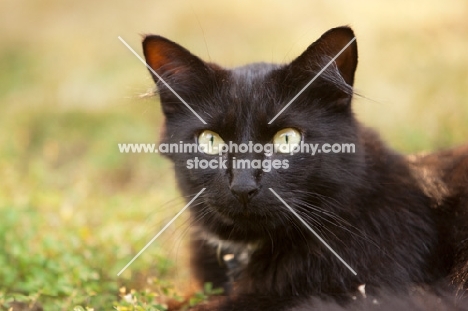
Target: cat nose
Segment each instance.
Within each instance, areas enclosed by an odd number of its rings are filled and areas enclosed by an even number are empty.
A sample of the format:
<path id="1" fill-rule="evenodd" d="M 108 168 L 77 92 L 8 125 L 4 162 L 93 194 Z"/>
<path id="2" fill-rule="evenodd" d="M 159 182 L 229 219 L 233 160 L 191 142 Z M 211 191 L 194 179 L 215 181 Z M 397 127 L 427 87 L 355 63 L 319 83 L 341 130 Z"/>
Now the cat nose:
<path id="1" fill-rule="evenodd" d="M 255 184 L 245 184 L 243 185 L 237 185 L 231 186 L 231 191 L 236 198 L 243 204 L 247 204 L 258 192 L 259 190 L 257 185 Z"/>
<path id="2" fill-rule="evenodd" d="M 259 192 L 259 188 L 253 176 L 252 176 L 247 172 L 238 172 L 234 177 L 231 183 L 230 189 L 232 193 L 242 204 L 246 204 Z"/>

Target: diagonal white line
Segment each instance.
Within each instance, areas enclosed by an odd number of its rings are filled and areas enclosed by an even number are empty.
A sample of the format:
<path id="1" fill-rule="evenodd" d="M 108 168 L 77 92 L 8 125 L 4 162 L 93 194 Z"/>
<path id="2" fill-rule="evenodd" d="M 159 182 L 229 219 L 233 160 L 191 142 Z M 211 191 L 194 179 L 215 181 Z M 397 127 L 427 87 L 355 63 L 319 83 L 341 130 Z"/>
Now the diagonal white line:
<path id="1" fill-rule="evenodd" d="M 116 275 L 119 276 L 138 258 L 155 240 L 173 223 L 190 205 L 190 204 L 194 202 L 197 198 L 206 188 L 202 188 L 202 189 L 185 207 L 181 210 L 156 234 L 143 248 L 138 254 L 134 256 L 134 258 Z"/>
<path id="2" fill-rule="evenodd" d="M 163 84 L 184 104 L 203 124 L 207 124 L 190 106 L 185 100 L 174 91 L 172 87 L 168 84 L 147 64 L 143 58 L 142 58 L 119 36 L 118 35 L 118 39 L 146 66 Z"/>
<path id="3" fill-rule="evenodd" d="M 356 39 L 355 37 L 349 41 L 347 45 L 345 45 L 331 61 L 327 63 L 327 65 L 318 72 L 307 85 L 298 92 L 295 97 L 292 98 L 277 114 L 274 118 L 270 120 L 268 124 L 270 124 L 281 114 L 302 94 L 328 67 L 329 66 L 342 54 Z"/>
<path id="4" fill-rule="evenodd" d="M 280 197 L 272 188 L 268 188 L 286 207 L 301 221 L 303 225 L 309 229 L 319 240 L 322 243 L 343 263 L 354 275 L 358 275 L 357 274 L 339 255 L 321 238 L 304 220 Z"/>

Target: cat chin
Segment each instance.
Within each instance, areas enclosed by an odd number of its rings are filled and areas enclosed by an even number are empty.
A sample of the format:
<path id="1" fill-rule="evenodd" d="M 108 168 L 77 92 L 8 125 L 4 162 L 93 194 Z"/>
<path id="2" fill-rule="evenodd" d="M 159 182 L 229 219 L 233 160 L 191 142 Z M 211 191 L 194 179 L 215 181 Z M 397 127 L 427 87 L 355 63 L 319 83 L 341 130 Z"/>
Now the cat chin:
<path id="1" fill-rule="evenodd" d="M 200 238 L 205 239 L 209 239 L 213 241 L 224 241 L 227 243 L 238 243 L 242 245 L 253 244 L 257 244 L 267 239 L 269 228 L 265 228 L 254 222 L 237 222 L 229 218 L 224 222 L 225 216 L 216 216 L 199 220 L 195 222 L 195 225 L 199 231 L 205 234 Z"/>
<path id="2" fill-rule="evenodd" d="M 262 229 L 259 225 L 255 226 L 253 223 L 246 225 L 245 222 L 238 224 L 227 225 L 221 222 L 215 223 L 201 223 L 202 228 L 212 236 L 216 237 L 216 239 L 225 241 L 229 241 L 237 243 L 242 243 L 246 244 L 265 239 L 265 229 Z"/>
<path id="3" fill-rule="evenodd" d="M 282 221 L 276 219 L 270 215 L 263 215 L 259 213 L 245 211 L 245 212 L 226 213 L 219 209 L 219 208 L 208 205 L 208 208 L 211 210 L 213 217 L 202 220 L 200 224 L 209 231 L 226 240 L 236 240 L 249 241 L 268 238 L 277 231 L 281 230 L 284 225 Z"/>

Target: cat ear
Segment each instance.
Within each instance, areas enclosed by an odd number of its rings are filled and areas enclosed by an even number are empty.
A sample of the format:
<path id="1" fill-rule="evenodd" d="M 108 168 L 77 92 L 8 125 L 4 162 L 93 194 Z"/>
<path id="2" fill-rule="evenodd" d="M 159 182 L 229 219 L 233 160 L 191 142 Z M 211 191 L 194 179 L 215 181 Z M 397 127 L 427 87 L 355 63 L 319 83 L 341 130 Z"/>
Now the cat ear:
<path id="1" fill-rule="evenodd" d="M 210 77 L 212 70 L 206 63 L 183 47 L 163 37 L 155 35 L 147 35 L 143 41 L 143 51 L 147 64 L 155 71 L 150 73 L 158 87 L 159 92 L 163 106 L 165 112 L 175 110 L 173 99 L 174 95 L 164 82 L 165 82 L 179 95 L 185 100 L 190 100 L 188 97 L 194 96 L 202 85 Z M 173 107 L 164 107 L 166 103 L 165 98 L 171 98 L 169 101 Z M 158 75 L 157 77 L 154 72 Z"/>
<path id="2" fill-rule="evenodd" d="M 306 51 L 292 62 L 291 66 L 297 70 L 311 69 L 317 73 L 344 48 L 347 44 L 351 42 L 351 44 L 336 58 L 335 63 L 340 75 L 349 86 L 352 86 L 354 82 L 354 76 L 357 65 L 358 58 L 357 49 L 357 45 L 355 40 L 355 36 L 351 28 L 343 26 L 331 29 L 325 33 L 316 41 L 307 48 Z M 334 67 L 334 64 L 329 65 Z"/>

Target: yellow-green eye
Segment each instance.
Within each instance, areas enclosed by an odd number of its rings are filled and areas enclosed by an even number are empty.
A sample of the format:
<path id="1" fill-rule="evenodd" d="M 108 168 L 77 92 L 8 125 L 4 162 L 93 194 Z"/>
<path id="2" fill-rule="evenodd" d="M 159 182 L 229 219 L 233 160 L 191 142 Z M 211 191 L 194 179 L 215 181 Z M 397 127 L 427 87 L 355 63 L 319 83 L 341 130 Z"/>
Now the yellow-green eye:
<path id="1" fill-rule="evenodd" d="M 273 138 L 273 143 L 275 147 L 275 152 L 282 153 L 291 153 L 296 152 L 299 146 L 302 139 L 301 133 L 297 130 L 293 128 L 286 128 L 277 132 Z"/>
<path id="2" fill-rule="evenodd" d="M 222 145 L 224 145 L 225 144 L 222 138 L 216 133 L 212 131 L 208 130 L 203 130 L 198 137 L 198 144 L 201 150 L 205 153 L 210 155 L 214 155 L 219 154 L 222 150 Z"/>

